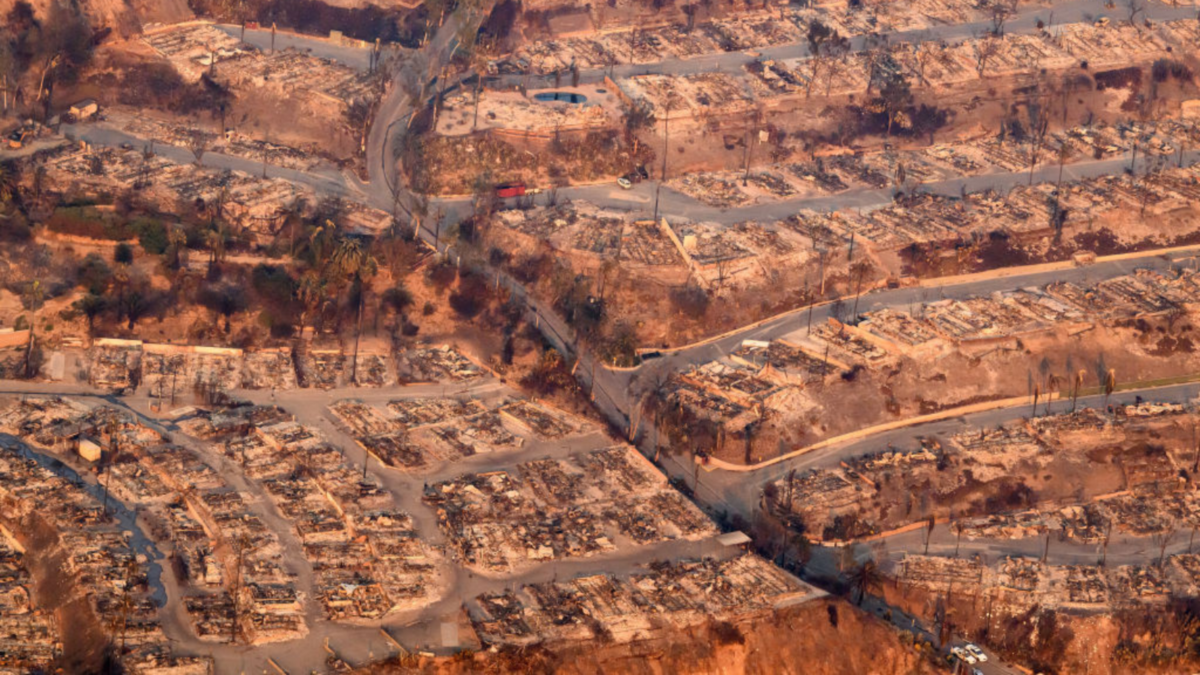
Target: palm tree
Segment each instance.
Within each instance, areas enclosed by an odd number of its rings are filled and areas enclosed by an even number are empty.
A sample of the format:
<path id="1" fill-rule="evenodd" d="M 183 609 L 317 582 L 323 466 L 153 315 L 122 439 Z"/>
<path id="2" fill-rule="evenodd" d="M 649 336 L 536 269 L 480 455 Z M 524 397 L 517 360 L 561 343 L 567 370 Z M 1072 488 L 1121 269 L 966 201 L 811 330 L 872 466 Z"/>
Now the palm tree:
<path id="1" fill-rule="evenodd" d="M 317 268 L 324 268 L 328 261 L 326 257 L 330 254 L 329 245 L 335 243 L 334 239 L 337 229 L 335 224 L 330 220 L 326 220 L 323 225 L 318 225 L 309 235 L 309 247 L 313 255 L 313 265 Z"/>
<path id="2" fill-rule="evenodd" d="M 420 231 L 422 224 L 422 220 L 428 216 L 430 211 L 428 197 L 421 195 L 416 195 L 414 199 L 411 210 L 411 216 L 413 223 L 413 240 L 416 241 L 420 236 Z"/>
<path id="3" fill-rule="evenodd" d="M 296 292 L 297 297 L 302 307 L 300 318 L 300 330 L 302 335 L 309 316 L 320 304 L 326 293 L 326 280 L 315 271 L 309 270 L 301 275 Z"/>
<path id="4" fill-rule="evenodd" d="M 1058 375 L 1052 374 L 1048 378 L 1047 382 L 1046 403 L 1046 414 L 1049 415 L 1051 411 L 1051 402 L 1053 399 L 1053 394 L 1059 392 L 1062 384 L 1062 380 Z"/>
<path id="5" fill-rule="evenodd" d="M 363 306 L 369 282 L 376 274 L 378 270 L 377 261 L 358 239 L 344 236 L 340 241 L 330 260 L 334 270 L 351 281 L 351 289 L 358 288 L 358 302 L 355 339 L 351 378 L 351 382 L 357 382 L 357 359 L 362 323 Z"/>
<path id="6" fill-rule="evenodd" d="M 1075 374 L 1072 396 L 1072 400 L 1071 413 L 1075 412 L 1077 403 L 1078 396 L 1083 384 L 1083 379 L 1086 371 L 1081 369 Z"/>
<path id="7" fill-rule="evenodd" d="M 226 229 L 222 222 L 218 222 L 210 229 L 205 232 L 205 244 L 209 248 L 210 256 L 209 265 L 211 266 L 224 260 L 226 251 Z"/>
<path id="8" fill-rule="evenodd" d="M 35 280 L 28 283 L 25 290 L 25 300 L 31 312 L 37 312 L 40 308 L 44 299 L 44 290 L 40 281 Z"/>
<path id="9" fill-rule="evenodd" d="M 474 95 L 473 130 L 477 130 L 479 109 L 481 98 L 483 79 L 487 71 L 488 59 L 486 54 L 476 45 L 471 54 L 470 65 L 476 76 L 476 85 Z"/>
<path id="10" fill-rule="evenodd" d="M 167 256 L 169 261 L 169 267 L 174 268 L 180 267 L 184 261 L 184 253 L 186 250 L 186 233 L 182 227 L 175 225 L 168 230 L 168 243 Z"/>
<path id="11" fill-rule="evenodd" d="M 851 586 L 857 593 L 857 605 L 861 606 L 867 594 L 882 587 L 883 577 L 875 562 L 871 560 L 867 560 L 852 570 L 849 576 Z"/>

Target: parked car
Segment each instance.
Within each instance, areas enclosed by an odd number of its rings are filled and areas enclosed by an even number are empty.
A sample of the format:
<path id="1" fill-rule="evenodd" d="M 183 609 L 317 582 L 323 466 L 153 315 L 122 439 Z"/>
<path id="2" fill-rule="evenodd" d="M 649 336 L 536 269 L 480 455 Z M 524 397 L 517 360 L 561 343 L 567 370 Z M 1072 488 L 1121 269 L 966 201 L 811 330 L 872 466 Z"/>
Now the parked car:
<path id="1" fill-rule="evenodd" d="M 963 647 L 967 652 L 976 658 L 979 663 L 983 663 L 988 661 L 987 655 L 976 645 L 972 643 L 968 643 Z"/>
<path id="2" fill-rule="evenodd" d="M 961 647 L 953 647 L 950 651 L 953 656 L 966 663 L 972 665 L 976 663 L 975 657 Z"/>
<path id="3" fill-rule="evenodd" d="M 526 186 L 522 183 L 507 183 L 495 185 L 496 196 L 502 199 L 524 196 L 526 193 Z"/>
<path id="4" fill-rule="evenodd" d="M 627 178 L 622 176 L 622 177 L 617 178 L 617 184 L 623 189 L 628 190 L 632 189 L 633 185 L 631 181 Z"/>

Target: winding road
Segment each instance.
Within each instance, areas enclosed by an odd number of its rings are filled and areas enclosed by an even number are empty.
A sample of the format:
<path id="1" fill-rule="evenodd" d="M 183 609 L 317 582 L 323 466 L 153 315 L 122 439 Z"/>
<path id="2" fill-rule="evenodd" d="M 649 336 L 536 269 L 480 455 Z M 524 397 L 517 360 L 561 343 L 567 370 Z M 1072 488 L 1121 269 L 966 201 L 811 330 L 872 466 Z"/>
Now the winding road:
<path id="1" fill-rule="evenodd" d="M 313 188 L 317 193 L 362 201 L 389 213 L 397 202 L 407 211 L 416 201 L 395 165 L 394 143 L 420 100 L 452 55 L 460 23 L 469 19 L 452 14 L 423 49 L 402 59 L 379 106 L 367 140 L 367 180 L 334 171 L 298 171 L 267 165 L 266 174 Z M 810 310 L 800 309 L 705 343 L 672 351 L 633 370 L 605 369 L 577 345 L 567 325 L 505 274 L 495 273 L 527 305 L 532 320 L 561 352 L 579 360 L 578 379 L 594 394 L 596 406 L 616 429 L 627 430 L 653 377 L 723 357 L 747 339 L 770 340 L 798 331 L 808 324 Z M 951 434 L 968 426 L 993 425 L 1025 416 L 1027 405 L 895 430 L 846 445 L 830 447 L 750 472 L 700 471 L 696 498 L 711 509 L 751 516 L 763 484 L 791 470 L 825 466 L 890 445 L 904 448 L 923 436 Z M 406 645 L 439 645 L 441 622 L 477 594 L 564 575 L 629 570 L 637 563 L 657 556 L 677 558 L 715 552 L 712 541 L 691 543 L 671 542 L 621 553 L 544 565 L 506 579 L 487 579 L 456 567 L 446 597 L 431 607 L 387 620 L 387 631 Z M 343 626 L 324 621 L 310 621 L 311 634 L 304 640 L 252 648 L 198 642 L 186 628 L 171 630 L 181 649 L 215 657 L 219 672 L 264 671 L 269 657 L 291 672 L 305 672 L 324 660 L 323 638 L 348 661 L 361 662 L 387 655 L 390 648 L 374 628 Z M 1192 262 L 1194 253 L 1185 251 L 1102 262 L 1088 267 L 1060 268 L 969 279 L 945 286 L 883 290 L 863 296 L 861 311 L 911 305 L 941 298 L 963 298 L 1056 281 L 1096 282 L 1146 267 L 1161 269 Z M 725 223 L 782 218 L 804 208 L 823 210 L 876 206 L 891 201 L 891 190 L 857 189 L 834 195 L 719 210 L 667 189 L 660 207 L 669 216 Z M 319 428 L 331 441 L 347 449 L 358 446 L 328 418 L 327 405 L 334 398 L 378 395 L 359 389 L 332 392 L 304 390 L 277 393 L 278 403 Z M 400 506 L 415 516 L 422 539 L 441 541 L 433 515 L 420 502 L 421 478 L 369 465 L 367 469 L 397 497 Z M 736 52 L 651 64 L 621 64 L 614 68 L 617 77 L 648 72 L 678 74 L 739 69 L 757 56 Z M 645 210 L 654 186 L 644 183 L 628 193 L 609 186 L 576 187 L 560 190 L 560 196 L 587 200 L 602 206 Z M 986 189 L 1004 190 L 1029 179 L 1026 171 L 950 179 L 925 186 L 928 190 L 951 195 Z M 963 542 L 960 551 L 994 557 L 1041 552 L 1042 540 Z M 63 126 L 66 135 L 100 145 L 144 144 L 148 141 L 92 124 Z M 980 32 L 986 23 L 941 26 L 891 36 L 893 42 L 918 39 L 961 40 Z M 1101 0 L 1078 0 L 1053 6 L 1054 22 L 1078 21 L 1109 13 Z M 1188 402 L 1200 394 L 1200 385 L 1190 384 L 1113 395 L 1114 402 L 1131 401 L 1138 394 L 1161 401 Z M 1128 158 L 1070 164 L 1064 177 L 1078 179 L 1121 172 Z M 5 382 L 6 393 L 58 393 L 81 396 L 103 395 L 86 387 Z M 1111 542 L 1107 556 L 1114 561 L 1145 561 L 1147 541 L 1127 537 Z M 261 162 L 209 152 L 203 155 L 203 165 L 258 174 L 265 170 Z M 919 534 L 906 534 L 871 545 L 889 557 L 918 552 L 924 543 Z M 1051 546 L 1049 562 L 1094 561 L 1095 548 L 1064 543 Z M 1030 8 L 1008 22 L 1009 32 L 1031 32 L 1039 19 L 1050 23 L 1050 8 Z M 690 482 L 695 467 L 687 456 L 665 455 L 661 461 L 666 472 Z M 1155 3 L 1147 8 L 1147 17 L 1157 20 L 1195 16 L 1196 9 Z M 431 199 L 452 223 L 470 211 L 468 199 Z M 807 46 L 794 44 L 760 50 L 762 58 L 786 59 L 806 56 Z M 931 551 L 948 554 L 958 543 L 941 527 L 930 542 Z M 156 144 L 155 151 L 179 162 L 194 162 L 191 150 Z M 149 400 L 122 399 L 119 403 L 146 416 Z M 483 458 L 456 471 L 495 468 L 499 459 Z M 830 303 L 811 308 L 813 324 L 830 317 Z M 520 456 L 565 452 L 569 449 L 535 447 Z M 387 390 L 388 399 L 432 392 Z M 1057 175 L 1057 166 L 1035 171 L 1035 180 Z M 583 82 L 602 79 L 603 70 L 582 72 Z M 1185 154 L 1186 163 L 1200 162 L 1200 150 Z M 162 588 L 171 602 L 173 580 L 167 577 Z M 501 85 L 513 85 L 524 76 L 502 76 Z M 247 31 L 247 39 L 261 44 L 262 32 Z M 353 65 L 362 56 L 347 52 L 340 56 Z M 239 392 L 263 403 L 264 392 Z M 600 435 L 581 441 L 589 445 L 608 441 Z M 510 466 L 516 459 L 508 455 L 501 463 Z M 413 82 L 424 92 L 413 97 Z M 339 59 L 336 49 L 322 55 Z M 433 233 L 420 233 L 433 244 Z M 1097 397 L 1080 401 L 1098 405 Z M 636 440 L 646 440 L 645 426 Z M 1168 550 L 1183 550 L 1179 541 Z"/>

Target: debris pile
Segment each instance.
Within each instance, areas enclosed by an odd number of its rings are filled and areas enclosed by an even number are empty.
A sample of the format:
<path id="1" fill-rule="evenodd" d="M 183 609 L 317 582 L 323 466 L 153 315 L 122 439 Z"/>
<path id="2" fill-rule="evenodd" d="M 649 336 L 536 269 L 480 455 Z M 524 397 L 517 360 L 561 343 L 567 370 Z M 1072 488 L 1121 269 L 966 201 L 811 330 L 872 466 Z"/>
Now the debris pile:
<path id="1" fill-rule="evenodd" d="M 468 603 L 468 610 L 481 639 L 490 644 L 526 644 L 543 641 L 610 639 L 619 643 L 651 638 L 655 632 L 668 628 L 684 628 L 708 620 L 768 611 L 815 596 L 818 592 L 755 555 L 746 554 L 727 560 L 708 559 L 675 563 L 655 563 L 646 571 L 639 571 L 624 579 L 608 573 L 569 580 L 528 585 L 513 591 L 479 596 Z"/>
<path id="2" fill-rule="evenodd" d="M 538 562 L 591 555 L 624 547 L 618 537 L 631 538 L 634 546 L 672 539 L 698 540 L 716 533 L 712 524 L 697 508 L 668 486 L 666 480 L 637 452 L 626 446 L 616 446 L 558 460 L 547 459 L 521 464 L 516 470 L 471 474 L 427 487 L 425 501 L 438 510 L 439 523 L 457 557 L 468 567 L 489 574 L 508 574 Z"/>

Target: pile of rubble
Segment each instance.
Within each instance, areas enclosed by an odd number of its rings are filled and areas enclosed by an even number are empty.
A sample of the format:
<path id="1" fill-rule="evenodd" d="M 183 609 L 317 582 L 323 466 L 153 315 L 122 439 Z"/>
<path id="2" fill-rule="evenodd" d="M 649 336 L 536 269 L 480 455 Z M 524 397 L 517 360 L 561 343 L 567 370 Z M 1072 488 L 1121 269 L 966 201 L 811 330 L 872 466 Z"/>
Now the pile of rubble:
<path id="1" fill-rule="evenodd" d="M 490 62 L 487 68 L 494 74 L 567 72 L 572 66 L 584 69 L 601 69 L 617 63 L 649 64 L 661 61 L 798 43 L 802 41 L 812 23 L 818 21 L 836 30 L 844 37 L 874 33 L 884 34 L 901 31 L 917 31 L 937 24 L 963 24 L 990 19 L 985 6 L 966 0 L 934 3 L 924 0 L 917 4 L 900 7 L 887 4 L 835 8 L 790 6 L 740 10 L 737 14 L 701 22 L 690 28 L 673 24 L 660 26 L 608 27 L 591 36 L 549 40 L 523 44 L 512 54 Z"/>
<path id="2" fill-rule="evenodd" d="M 557 460 L 549 459 L 523 463 L 516 470 L 469 474 L 427 487 L 424 500 L 438 511 L 439 523 L 457 557 L 468 567 L 489 574 L 508 574 L 538 562 L 590 555 L 622 548 L 621 539 L 628 539 L 633 547 L 671 539 L 703 539 L 715 533 L 714 525 L 697 508 L 668 486 L 665 478 L 637 452 L 628 446 L 616 446 Z"/>
<path id="3" fill-rule="evenodd" d="M 88 384 L 97 387 L 118 390 L 137 388 L 141 381 L 141 365 L 142 351 L 140 342 L 109 339 L 97 339 L 85 355 L 85 367 L 88 374 Z"/>
<path id="4" fill-rule="evenodd" d="M 295 366 L 290 349 L 286 348 L 252 350 L 245 353 L 241 367 L 243 388 L 256 390 L 275 389 L 287 390 L 297 388 Z"/>
<path id="5" fill-rule="evenodd" d="M 1051 608 L 1097 610 L 1140 603 L 1163 603 L 1173 596 L 1193 596 L 1197 589 L 1196 580 L 1200 578 L 1200 557 L 1191 553 L 1165 557 L 1161 564 L 1106 567 L 1085 565 L 1053 566 L 1029 558 L 1007 557 L 988 567 L 974 559 L 910 555 L 898 564 L 894 574 L 900 583 L 937 592 L 989 597 L 1003 605 L 1028 608 L 1036 604 Z"/>
<path id="6" fill-rule="evenodd" d="M 711 619 L 733 619 L 757 612 L 766 612 L 814 597 L 818 592 L 755 555 L 746 554 L 727 560 L 704 560 L 652 564 L 648 570 L 635 572 L 627 578 L 604 574 L 525 586 L 517 590 L 481 595 L 467 605 L 477 633 L 488 644 L 522 644 L 545 641 L 608 639 L 620 643 L 652 638 L 657 631 L 690 627 Z"/>
<path id="7" fill-rule="evenodd" d="M 461 353 L 448 345 L 410 348 L 398 354 L 396 368 L 399 381 L 406 384 L 443 381 L 464 382 L 483 377 L 485 373 L 482 368 L 472 362 Z"/>
<path id="8" fill-rule="evenodd" d="M 743 115 L 752 111 L 754 106 L 753 98 L 742 80 L 728 73 L 711 72 L 679 76 L 655 74 L 638 75 L 620 80 L 618 84 L 624 97 L 654 113 L 656 119 L 696 123 L 711 116 Z"/>
<path id="9" fill-rule="evenodd" d="M 103 121 L 97 125 L 117 130 L 136 138 L 182 148 L 205 147 L 207 152 L 213 152 L 300 171 L 312 171 L 325 161 L 314 143 L 302 149 L 277 143 L 253 138 L 232 130 L 223 135 L 189 126 L 168 122 L 139 114 L 130 114 L 121 110 L 107 110 Z"/>
<path id="10" fill-rule="evenodd" d="M 1172 274 L 1143 270 L 1103 281 L 1091 287 L 1074 282 L 1055 282 L 1043 288 L 1032 287 L 963 300 L 949 299 L 922 304 L 911 312 L 894 309 L 883 309 L 864 313 L 854 326 L 832 322 L 813 331 L 817 336 L 844 352 L 849 350 L 848 341 L 858 338 L 867 351 L 881 350 L 901 355 L 924 349 L 941 350 L 950 346 L 968 349 L 980 345 L 989 345 L 1065 328 L 1073 331 L 1100 321 L 1114 322 L 1122 320 L 1164 315 L 1193 306 L 1200 298 L 1200 277 L 1193 271 L 1184 269 Z M 849 334 L 847 338 L 831 340 L 833 331 Z"/>
<path id="11" fill-rule="evenodd" d="M 852 540 L 925 521 L 932 511 L 881 498 L 883 485 L 903 493 L 918 491 L 936 498 L 969 486 L 978 494 L 986 494 L 987 486 L 1002 486 L 1015 475 L 1044 471 L 1055 460 L 1082 461 L 1097 442 L 1118 448 L 1115 462 L 1124 470 L 1124 491 L 1105 495 L 1085 495 L 1079 503 L 1044 502 L 1031 508 L 952 519 L 951 532 L 969 539 L 1020 539 L 1036 537 L 1055 531 L 1061 539 L 1093 544 L 1105 543 L 1114 531 L 1134 537 L 1150 538 L 1200 524 L 1200 492 L 1178 479 L 1179 458 L 1153 453 L 1149 460 L 1132 443 L 1121 443 L 1122 431 L 1136 424 L 1140 434 L 1175 428 L 1187 414 L 1181 405 L 1143 402 L 1117 407 L 1108 415 L 1088 409 L 955 433 L 944 443 L 924 438 L 921 447 L 911 451 L 883 450 L 843 461 L 840 467 L 789 473 L 771 482 L 764 492 L 764 506 L 786 522 L 799 524 L 815 541 Z M 1079 434 L 1086 434 L 1090 440 L 1081 442 Z"/>
<path id="12" fill-rule="evenodd" d="M 145 34 L 143 41 L 174 66 L 186 80 L 196 81 L 206 74 L 225 85 L 239 88 L 252 86 L 256 88 L 266 87 L 285 95 L 297 92 L 320 96 L 347 106 L 357 102 L 374 100 L 377 96 L 376 86 L 368 76 L 336 62 L 290 49 L 264 53 L 209 24 L 191 23 L 183 25 L 163 27 Z"/>
<path id="13" fill-rule="evenodd" d="M 59 399 L 29 400 L 19 403 L 1 415 L 7 428 L 11 420 L 21 418 L 28 442 L 40 445 L 46 428 L 62 429 L 65 423 L 73 423 L 77 433 L 63 437 L 51 448 L 59 452 L 72 450 L 90 461 L 103 462 L 108 490 L 127 507 L 139 509 L 152 528 L 153 538 L 169 543 L 179 562 L 189 592 L 184 600 L 196 634 L 201 640 L 258 643 L 295 639 L 308 633 L 298 599 L 292 606 L 255 602 L 253 589 L 268 586 L 297 598 L 291 575 L 282 564 L 282 543 L 206 459 L 187 447 L 163 444 L 156 433 L 138 424 L 131 415 L 107 407 L 90 408 Z M 107 455 L 107 459 L 87 454 L 92 447 Z"/>
<path id="14" fill-rule="evenodd" d="M 797 382 L 804 384 L 821 381 L 831 373 L 847 369 L 844 365 L 836 361 L 831 362 L 811 350 L 785 340 L 776 340 L 768 342 L 746 340 L 728 357 L 732 362 L 750 368 L 763 369 L 768 372 L 778 373 L 789 382 Z"/>
<path id="15" fill-rule="evenodd" d="M 926 183 L 992 173 L 1028 172 L 1032 161 L 1037 168 L 1066 163 L 1121 156 L 1138 146 L 1138 153 L 1165 159 L 1182 147 L 1194 145 L 1195 124 L 1168 120 L 1153 128 L 1134 123 L 1075 127 L 1047 137 L 1035 157 L 1031 140 L 985 138 L 954 141 L 919 150 L 883 150 L 816 158 L 807 162 L 790 162 L 762 167 L 748 176 L 736 171 L 690 173 L 671 179 L 669 186 L 701 202 L 723 210 L 756 203 L 805 199 L 859 188 L 916 187 Z M 830 223 L 828 214 L 803 211 L 792 222 L 792 228 L 805 232 L 817 223 L 829 226 L 843 244 L 853 235 L 883 250 L 896 250 L 915 243 L 957 240 L 978 232 L 1001 231 L 1025 240 L 1051 233 L 1056 202 L 1070 225 L 1101 214 L 1113 219 L 1131 206 L 1157 214 L 1190 207 L 1200 189 L 1196 170 L 1165 163 L 1144 175 L 1105 176 L 1062 184 L 1018 185 L 1003 197 L 989 190 L 961 197 L 921 194 L 880 209 L 839 211 Z"/>
<path id="16" fill-rule="evenodd" d="M 585 131 L 612 127 L 617 123 L 616 106 L 603 106 L 603 97 L 611 96 L 591 86 L 578 96 L 587 100 L 539 100 L 533 97 L 544 93 L 527 96 L 519 93 L 487 90 L 480 93 L 478 103 L 472 91 L 446 97 L 443 111 L 439 116 L 437 130 L 439 134 L 452 136 L 472 133 L 478 130 L 498 130 L 546 136 L 553 134 Z"/>
<path id="17" fill-rule="evenodd" d="M 151 387 L 151 391 L 161 398 L 169 388 L 172 392 L 189 390 L 228 391 L 240 387 L 242 383 L 241 368 L 243 353 L 241 349 L 205 347 L 178 347 L 171 345 L 157 345 L 145 344 L 141 359 L 142 381 Z"/>
<path id="18" fill-rule="evenodd" d="M 69 144 L 48 153 L 43 164 L 46 169 L 44 181 L 47 190 L 64 195 L 99 197 L 136 189 L 143 199 L 165 212 L 175 212 L 182 205 L 221 203 L 227 215 L 257 234 L 267 235 L 282 213 L 281 205 L 295 203 L 298 195 L 306 195 L 305 188 L 280 178 L 263 178 L 236 171 L 216 171 L 192 163 L 178 164 L 160 155 L 152 155 L 136 149 L 92 148 L 77 144 Z"/>
<path id="19" fill-rule="evenodd" d="M 84 361 L 89 383 L 94 386 L 119 390 L 135 389 L 142 384 L 149 385 L 153 397 L 170 398 L 191 392 L 218 392 L 239 389 L 292 389 L 298 386 L 329 389 L 344 386 L 351 377 L 349 358 L 340 348 L 298 349 L 295 356 L 287 347 L 249 351 L 231 348 L 144 343 L 140 341 L 100 338 L 87 350 Z M 443 381 L 463 382 L 485 376 L 485 371 L 448 346 L 412 348 L 397 355 L 364 352 L 359 354 L 355 375 L 358 386 L 388 386 L 397 383 L 397 373 L 408 381 L 430 382 Z"/>
<path id="20" fill-rule="evenodd" d="M 442 576 L 437 554 L 418 539 L 409 516 L 398 509 L 391 493 L 350 467 L 341 450 L 327 443 L 317 431 L 297 423 L 277 409 L 242 406 L 211 415 L 209 425 L 222 441 L 223 455 L 247 467 L 247 475 L 260 485 L 276 508 L 292 523 L 296 537 L 315 574 L 313 594 L 330 620 L 353 622 L 373 621 L 392 613 L 426 605 L 436 600 L 442 592 Z M 268 604 L 287 604 L 287 595 L 281 600 L 272 595 Z M 275 588 L 259 592 L 276 594 Z M 249 434 L 234 431 L 249 428 Z"/>
<path id="21" fill-rule="evenodd" d="M 61 651 L 61 644 L 58 632 L 58 626 L 52 614 L 42 612 L 34 606 L 31 591 L 31 580 L 25 563 L 23 547 L 8 535 L 0 522 L 0 672 L 36 672 L 46 669 Z"/>
<path id="22" fill-rule="evenodd" d="M 121 657 L 125 665 L 133 672 L 150 665 L 186 675 L 201 675 L 212 671 L 211 658 L 176 656 L 161 628 L 148 570 L 147 551 L 136 533 L 121 531 L 99 500 L 77 483 L 60 477 L 17 447 L 0 447 L 0 500 L 17 505 L 17 511 L 5 513 L 5 523 L 18 527 L 24 517 L 37 517 L 59 535 L 47 545 L 59 549 L 65 562 L 64 572 L 75 588 L 70 590 L 87 599 L 98 625 L 111 632 L 110 639 L 122 638 L 129 652 Z M 18 660 L 11 665 L 20 672 L 36 668 L 19 660 L 28 659 L 46 666 L 45 658 L 59 650 L 52 619 L 28 610 L 29 597 L 11 556 L 0 554 L 5 560 L 0 563 L 0 588 L 8 589 L 0 595 L 0 623 L 12 623 L 12 631 L 5 630 L 3 658 Z M 13 551 L 13 540 L 5 534 L 3 550 Z M 7 614 L 8 608 L 24 608 L 20 616 Z"/>

